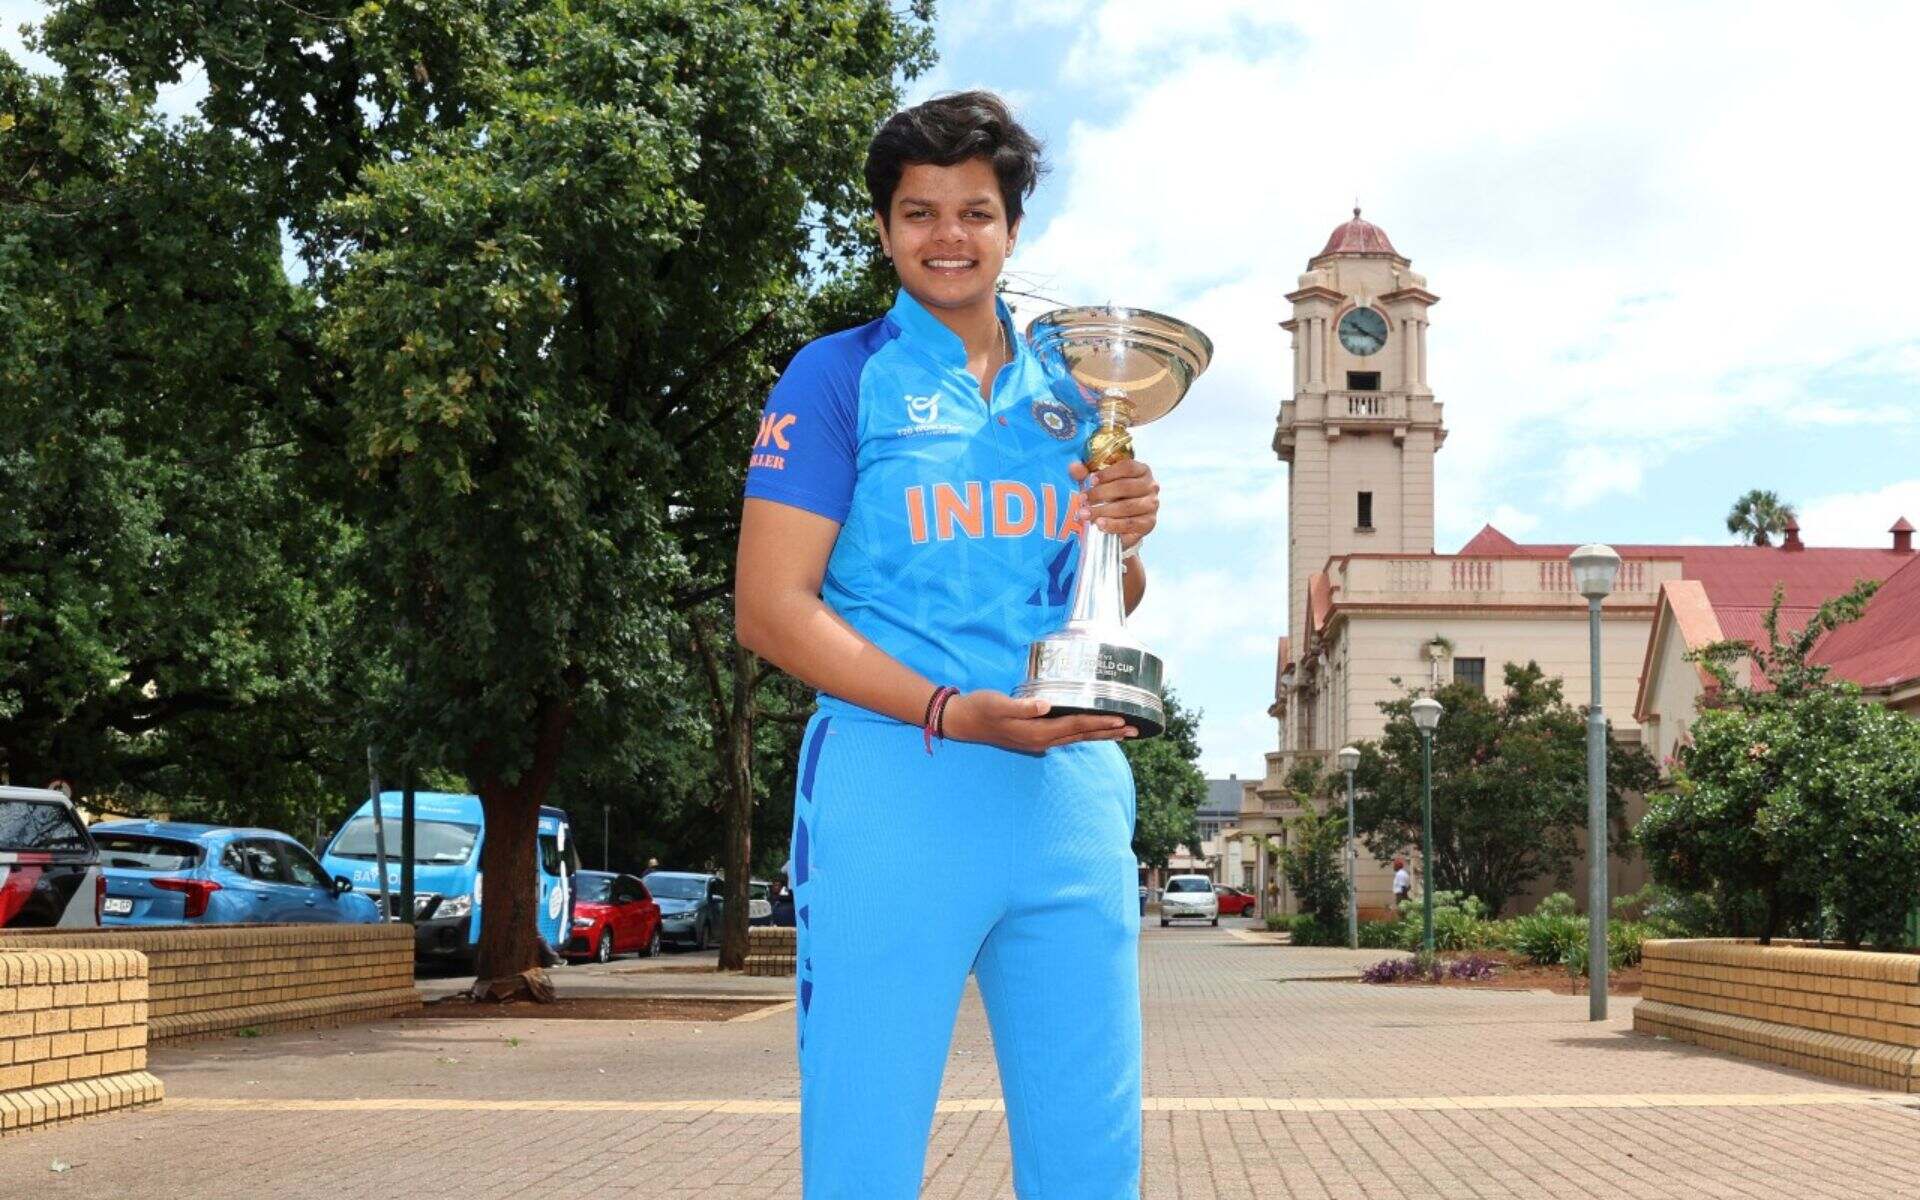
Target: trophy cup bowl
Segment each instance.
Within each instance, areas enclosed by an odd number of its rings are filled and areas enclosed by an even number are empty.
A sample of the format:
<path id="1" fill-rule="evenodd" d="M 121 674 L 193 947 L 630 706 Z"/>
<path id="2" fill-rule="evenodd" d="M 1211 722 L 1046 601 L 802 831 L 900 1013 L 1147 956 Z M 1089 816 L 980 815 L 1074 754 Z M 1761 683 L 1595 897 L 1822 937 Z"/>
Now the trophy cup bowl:
<path id="1" fill-rule="evenodd" d="M 1027 336 L 1035 352 L 1062 377 L 1076 384 L 1084 401 L 1099 412 L 1100 424 L 1089 438 L 1085 463 L 1094 471 L 1132 457 L 1131 427 L 1157 420 L 1174 409 L 1210 362 L 1213 344 L 1195 327 L 1156 312 L 1116 307 L 1074 307 L 1046 313 L 1029 324 Z M 1069 619 L 1064 628 L 1030 645 L 1027 676 L 1013 694 L 1050 701 L 1052 715 L 1092 713 L 1122 716 L 1146 738 L 1165 730 L 1161 660 L 1130 634 L 1126 626 L 1120 538 L 1086 521 L 1082 534 L 1082 551 Z"/>

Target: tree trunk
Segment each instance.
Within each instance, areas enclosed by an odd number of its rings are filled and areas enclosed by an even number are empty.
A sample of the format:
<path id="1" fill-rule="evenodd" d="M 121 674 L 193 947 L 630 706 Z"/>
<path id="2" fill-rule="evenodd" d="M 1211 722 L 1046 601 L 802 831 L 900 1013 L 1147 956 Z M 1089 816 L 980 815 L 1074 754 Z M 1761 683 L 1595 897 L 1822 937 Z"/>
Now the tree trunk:
<path id="1" fill-rule="evenodd" d="M 557 771 L 573 713 L 571 698 L 551 697 L 541 703 L 532 762 L 512 785 L 498 775 L 485 776 L 478 784 L 485 824 L 481 863 L 481 928 L 473 993 L 476 999 L 498 1000 L 528 998 L 547 1003 L 553 998 L 538 923 L 539 902 L 537 868 L 539 814 Z M 474 761 L 487 763 L 491 756 L 485 743 L 474 748 Z"/>
<path id="2" fill-rule="evenodd" d="M 757 668 L 752 654 L 735 643 L 733 659 L 732 701 L 727 734 L 721 745 L 728 788 L 727 803 L 727 888 L 724 935 L 719 965 L 722 970 L 744 970 L 749 938 L 751 853 L 751 834 L 753 811 L 753 727 L 754 721 L 753 680 Z"/>
<path id="3" fill-rule="evenodd" d="M 537 924 L 537 825 L 543 797 L 532 795 L 526 787 L 502 787 L 496 781 L 483 785 L 480 792 L 485 822 L 485 839 L 482 851 L 482 925 L 476 969 L 477 984 L 498 985 L 544 967 Z"/>

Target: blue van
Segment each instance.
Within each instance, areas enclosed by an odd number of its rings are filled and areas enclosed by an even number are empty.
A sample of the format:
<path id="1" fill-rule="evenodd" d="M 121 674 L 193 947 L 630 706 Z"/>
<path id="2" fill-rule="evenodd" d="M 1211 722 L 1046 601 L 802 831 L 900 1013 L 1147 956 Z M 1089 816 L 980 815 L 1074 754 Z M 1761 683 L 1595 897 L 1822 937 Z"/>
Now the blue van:
<path id="1" fill-rule="evenodd" d="M 477 954 L 483 881 L 479 864 L 485 835 L 481 800 L 475 795 L 416 792 L 414 863 L 417 956 L 471 962 Z M 536 858 L 540 934 L 558 956 L 570 940 L 573 903 L 571 878 L 577 866 L 567 815 L 559 808 L 542 806 L 538 822 L 539 849 Z M 377 900 L 380 893 L 375 820 L 371 800 L 344 823 L 325 848 L 321 863 L 330 874 L 349 877 L 358 891 Z M 384 825 L 389 894 L 394 905 L 400 901 L 402 793 L 388 790 L 379 797 Z"/>

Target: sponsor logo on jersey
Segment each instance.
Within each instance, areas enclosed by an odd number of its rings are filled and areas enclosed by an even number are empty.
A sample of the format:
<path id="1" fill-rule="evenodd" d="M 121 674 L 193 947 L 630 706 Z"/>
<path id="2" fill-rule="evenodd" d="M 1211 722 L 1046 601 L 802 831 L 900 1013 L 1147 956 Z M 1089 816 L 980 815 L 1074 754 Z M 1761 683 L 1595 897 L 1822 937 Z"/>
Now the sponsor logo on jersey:
<path id="1" fill-rule="evenodd" d="M 769 410 L 761 418 L 749 467 L 784 470 L 785 460 L 784 452 L 792 450 L 788 434 L 797 421 L 797 415 L 780 413 Z"/>
<path id="2" fill-rule="evenodd" d="M 1032 406 L 1032 413 L 1035 419 L 1048 434 L 1058 440 L 1064 441 L 1071 440 L 1078 431 L 1079 421 L 1078 416 L 1070 406 L 1053 397 L 1043 397 L 1035 400 Z"/>
<path id="3" fill-rule="evenodd" d="M 1067 488 L 1063 504 L 1061 491 L 1052 484 L 1041 485 L 1037 492 L 1026 483 L 1004 480 L 982 481 L 972 480 L 956 485 L 944 482 L 906 487 L 903 492 L 910 539 L 917 545 L 936 540 L 1026 537 L 1037 530 L 1048 539 L 1063 540 L 1076 536 L 1084 527 L 1081 492 Z"/>
<path id="4" fill-rule="evenodd" d="M 908 419 L 918 426 L 926 426 L 934 424 L 938 421 L 938 394 L 924 396 L 906 395 L 905 402 Z"/>

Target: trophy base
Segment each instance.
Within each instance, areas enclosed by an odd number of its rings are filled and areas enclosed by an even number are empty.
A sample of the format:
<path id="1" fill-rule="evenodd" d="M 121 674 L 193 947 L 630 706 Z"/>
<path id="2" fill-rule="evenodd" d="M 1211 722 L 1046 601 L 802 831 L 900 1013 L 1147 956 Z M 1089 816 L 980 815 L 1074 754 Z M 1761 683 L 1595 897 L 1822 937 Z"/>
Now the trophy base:
<path id="1" fill-rule="evenodd" d="M 1123 717 L 1138 730 L 1140 737 L 1156 737 L 1164 731 L 1165 715 L 1162 700 L 1157 694 L 1137 688 L 1095 682 L 1071 683 L 1064 681 L 1023 682 L 1014 692 L 1017 697 L 1043 699 L 1050 703 L 1049 716 L 1084 715 L 1106 715 Z"/>
<path id="2" fill-rule="evenodd" d="M 1124 629 L 1069 624 L 1068 628 L 1030 645 L 1027 678 L 1013 690 L 1016 697 L 1043 699 L 1051 704 L 1051 715 L 1100 714 L 1124 717 L 1145 738 L 1163 733 L 1166 721 L 1161 694 L 1162 660 L 1131 639 Z"/>

